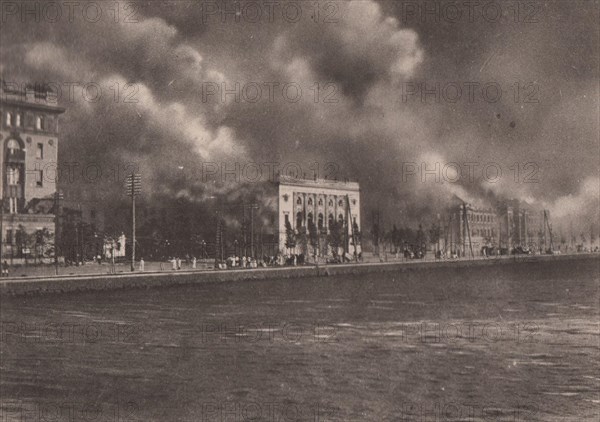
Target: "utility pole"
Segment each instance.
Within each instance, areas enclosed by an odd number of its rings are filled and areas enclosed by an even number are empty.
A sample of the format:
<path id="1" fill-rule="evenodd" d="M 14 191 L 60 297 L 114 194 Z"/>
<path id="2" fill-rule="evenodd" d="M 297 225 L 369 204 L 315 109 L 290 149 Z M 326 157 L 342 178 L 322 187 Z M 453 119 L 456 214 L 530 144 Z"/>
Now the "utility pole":
<path id="1" fill-rule="evenodd" d="M 54 250 L 54 254 L 55 274 L 58 275 L 58 261 L 59 249 L 62 250 L 62 237 L 61 228 L 62 230 L 61 221 L 61 212 L 62 210 L 60 201 L 63 199 L 63 195 L 60 191 L 56 191 L 54 196 L 55 226 L 55 239 L 54 241 L 55 245 Z"/>
<path id="2" fill-rule="evenodd" d="M 250 203 L 252 204 L 245 205 L 250 211 L 250 224 L 251 228 L 250 239 L 251 257 L 255 259 L 254 248 L 254 210 L 259 208 L 257 203 Z"/>
<path id="3" fill-rule="evenodd" d="M 3 251 L 4 239 L 3 241 L 4 235 L 3 227 L 4 207 L 4 196 L 0 197 L 0 265 L 3 271 L 4 269 L 5 271 L 2 257 L 3 259 Z M 0 276 L 3 276 L 3 272 L 2 274 Z"/>
<path id="4" fill-rule="evenodd" d="M 126 190 L 128 195 L 131 196 L 132 214 L 132 247 L 131 268 L 131 272 L 135 271 L 135 261 L 136 239 L 136 226 L 135 203 L 135 197 L 140 194 L 141 190 L 141 175 L 133 173 L 126 179 Z"/>

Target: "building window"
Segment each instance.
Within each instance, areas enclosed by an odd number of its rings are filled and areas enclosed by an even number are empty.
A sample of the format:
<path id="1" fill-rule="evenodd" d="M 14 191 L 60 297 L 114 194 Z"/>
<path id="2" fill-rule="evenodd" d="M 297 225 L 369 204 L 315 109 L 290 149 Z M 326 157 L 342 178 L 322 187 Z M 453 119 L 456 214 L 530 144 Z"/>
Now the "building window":
<path id="1" fill-rule="evenodd" d="M 286 227 L 289 223 L 289 214 L 285 213 L 287 214 L 284 214 L 284 220 Z"/>
<path id="2" fill-rule="evenodd" d="M 15 124 L 18 128 L 19 127 L 22 125 L 22 115 L 19 113 L 16 114 L 16 119 Z"/>
<path id="3" fill-rule="evenodd" d="M 37 144 L 36 153 L 36 159 L 42 159 L 44 158 L 44 154 L 43 147 L 44 147 L 43 143 L 39 143 Z"/>
<path id="4" fill-rule="evenodd" d="M 301 211 L 296 214 L 296 228 L 298 228 L 302 227 L 302 222 L 303 220 Z"/>
<path id="5" fill-rule="evenodd" d="M 44 119 L 42 116 L 38 116 L 36 119 L 36 128 L 39 130 L 43 130 L 44 128 Z"/>
<path id="6" fill-rule="evenodd" d="M 17 209 L 17 198 L 13 197 L 10 197 L 9 200 L 9 213 L 14 214 L 16 214 L 18 210 Z"/>
<path id="7" fill-rule="evenodd" d="M 6 234 L 6 243 L 9 244 L 13 244 L 13 230 L 11 229 L 7 229 Z"/>
<path id="8" fill-rule="evenodd" d="M 36 186 L 38 187 L 42 187 L 43 185 L 43 170 L 39 170 L 35 172 L 35 176 Z"/>
<path id="9" fill-rule="evenodd" d="M 344 219 L 342 214 L 339 214 L 338 217 L 338 221 L 341 225 L 342 224 L 344 223 Z"/>
<path id="10" fill-rule="evenodd" d="M 8 112 L 6 115 L 6 125 L 8 126 L 12 126 L 12 113 Z"/>
<path id="11" fill-rule="evenodd" d="M 323 229 L 324 221 L 324 217 L 322 213 L 319 213 L 318 216 L 318 227 L 319 229 Z"/>
<path id="12" fill-rule="evenodd" d="M 308 205 L 313 205 L 313 201 L 312 198 L 309 198 L 308 201 Z"/>
<path id="13" fill-rule="evenodd" d="M 18 185 L 20 180 L 20 173 L 18 167 L 13 166 L 9 166 L 7 170 L 7 181 L 8 185 Z"/>
<path id="14" fill-rule="evenodd" d="M 308 224 L 309 226 L 313 224 L 313 214 L 311 213 L 309 213 L 307 218 Z"/>
<path id="15" fill-rule="evenodd" d="M 17 151 L 20 151 L 21 149 L 19 143 L 14 139 L 12 139 L 8 141 L 7 146 L 8 151 L 9 149 L 9 154 L 11 155 L 15 155 Z"/>
<path id="16" fill-rule="evenodd" d="M 344 201 L 340 200 L 339 199 L 338 206 L 343 207 L 343 202 Z"/>
<path id="17" fill-rule="evenodd" d="M 330 206 L 328 207 L 333 207 L 333 202 L 330 198 L 328 205 Z"/>
<path id="18" fill-rule="evenodd" d="M 330 228 L 334 223 L 334 218 L 333 214 L 329 214 L 328 220 L 328 224 Z"/>
<path id="19" fill-rule="evenodd" d="M 320 206 L 324 205 L 323 204 L 323 200 L 321 199 L 319 199 L 318 204 Z"/>
<path id="20" fill-rule="evenodd" d="M 302 201 L 300 197 L 298 197 L 296 202 L 297 202 L 298 205 L 301 205 L 302 203 Z"/>

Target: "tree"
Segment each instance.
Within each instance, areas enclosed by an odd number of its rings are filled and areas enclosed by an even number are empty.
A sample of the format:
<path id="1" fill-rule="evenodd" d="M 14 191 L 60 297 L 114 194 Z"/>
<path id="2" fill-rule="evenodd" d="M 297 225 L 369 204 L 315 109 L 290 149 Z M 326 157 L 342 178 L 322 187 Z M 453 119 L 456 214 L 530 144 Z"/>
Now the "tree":
<path id="1" fill-rule="evenodd" d="M 394 223 L 391 233 L 391 241 L 394 247 L 394 253 L 397 253 L 399 248 L 400 243 L 400 239 L 399 232 L 396 225 Z"/>
<path id="2" fill-rule="evenodd" d="M 294 232 L 289 221 L 286 221 L 285 225 L 286 231 L 286 238 L 285 245 L 288 250 L 290 250 L 296 247 L 296 237 Z"/>
<path id="3" fill-rule="evenodd" d="M 308 255 L 308 235 L 306 227 L 300 227 L 297 229 L 297 233 L 296 237 L 297 241 L 297 245 L 299 246 L 301 252 L 304 256 Z"/>
<path id="4" fill-rule="evenodd" d="M 333 256 L 336 257 L 338 253 L 338 249 L 342 243 L 342 237 L 341 224 L 333 219 L 330 223 L 330 232 L 328 236 L 328 244 L 332 247 Z"/>
<path id="5" fill-rule="evenodd" d="M 436 245 L 436 252 L 438 251 L 439 247 L 439 242 L 441 235 L 441 229 L 439 225 L 440 224 L 434 223 L 433 224 L 429 231 L 430 241 Z"/>
<path id="6" fill-rule="evenodd" d="M 308 228 L 308 238 L 311 246 L 313 250 L 313 254 L 316 258 L 317 254 L 318 236 L 318 233 L 317 228 L 313 221 L 309 221 Z"/>
<path id="7" fill-rule="evenodd" d="M 34 235 L 34 239 L 36 251 L 36 255 L 37 255 L 43 258 L 53 256 L 54 250 L 54 235 L 46 228 L 40 229 L 42 230 L 37 230 Z"/>

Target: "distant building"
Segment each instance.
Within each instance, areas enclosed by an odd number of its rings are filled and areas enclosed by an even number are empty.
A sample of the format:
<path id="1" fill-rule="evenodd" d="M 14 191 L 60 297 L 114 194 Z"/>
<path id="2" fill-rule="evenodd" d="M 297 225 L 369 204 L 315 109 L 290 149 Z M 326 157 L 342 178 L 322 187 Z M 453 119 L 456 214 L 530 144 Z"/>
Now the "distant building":
<path id="1" fill-rule="evenodd" d="M 58 146 L 59 140 L 59 115 L 65 112 L 64 108 L 58 107 L 56 95 L 50 90 L 40 87 L 29 86 L 22 88 L 0 81 L 0 175 L 0 190 L 2 197 L 2 215 L 0 222 L 2 244 L 2 257 L 15 259 L 46 256 L 49 252 L 48 243 L 55 243 L 55 202 Z"/>
<path id="2" fill-rule="evenodd" d="M 492 247 L 507 251 L 520 246 L 532 250 L 546 249 L 545 245 L 547 233 L 544 227 L 544 211 L 518 200 L 512 200 L 499 203 L 492 206 L 475 206 L 455 197 L 449 207 L 442 229 L 442 242 L 450 252 L 454 252 L 460 256 L 468 256 L 472 247 L 473 255 L 480 255 L 482 247 Z"/>
<path id="3" fill-rule="evenodd" d="M 472 246 L 474 254 L 479 254 L 479 250 L 484 246 L 497 246 L 499 242 L 499 217 L 496 210 L 492 208 L 479 208 L 461 201 L 455 201 L 455 203 L 450 207 L 442 234 L 443 243 L 447 245 L 449 250 L 461 256 L 470 254 L 470 249 Z"/>
<path id="4" fill-rule="evenodd" d="M 280 176 L 277 185 L 277 216 L 275 225 L 278 235 L 278 248 L 281 253 L 285 253 L 289 250 L 286 245 L 287 240 L 286 226 L 291 227 L 295 234 L 308 231 L 310 226 L 314 224 L 319 234 L 319 238 L 323 238 L 330 234 L 334 224 L 340 228 L 341 240 L 340 250 L 353 255 L 355 250 L 352 239 L 354 234 L 358 236 L 361 230 L 361 216 L 360 191 L 359 184 L 355 182 L 318 179 L 309 180 Z M 324 255 L 323 251 L 319 251 L 318 255 Z"/>

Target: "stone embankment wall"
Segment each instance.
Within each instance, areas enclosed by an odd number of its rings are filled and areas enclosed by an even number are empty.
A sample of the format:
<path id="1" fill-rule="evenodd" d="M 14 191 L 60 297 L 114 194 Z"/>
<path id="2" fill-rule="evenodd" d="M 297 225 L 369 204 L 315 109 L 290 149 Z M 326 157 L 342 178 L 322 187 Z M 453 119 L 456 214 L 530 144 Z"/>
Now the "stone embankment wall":
<path id="1" fill-rule="evenodd" d="M 420 261 L 385 263 L 332 265 L 317 268 L 313 266 L 276 268 L 269 268 L 246 270 L 199 271 L 164 273 L 138 273 L 109 275 L 54 277 L 18 279 L 0 281 L 0 294 L 8 296 L 15 295 L 80 291 L 93 291 L 138 288 L 148 288 L 190 284 L 279 279 L 338 276 L 387 272 L 395 272 L 401 274 L 407 272 L 437 270 L 444 268 L 451 270 L 462 269 L 466 271 L 471 267 L 528 265 L 532 263 L 593 259 L 600 261 L 600 255 L 581 255 L 537 256 L 533 257 L 527 256 L 514 258 L 465 261 L 422 262 Z"/>

